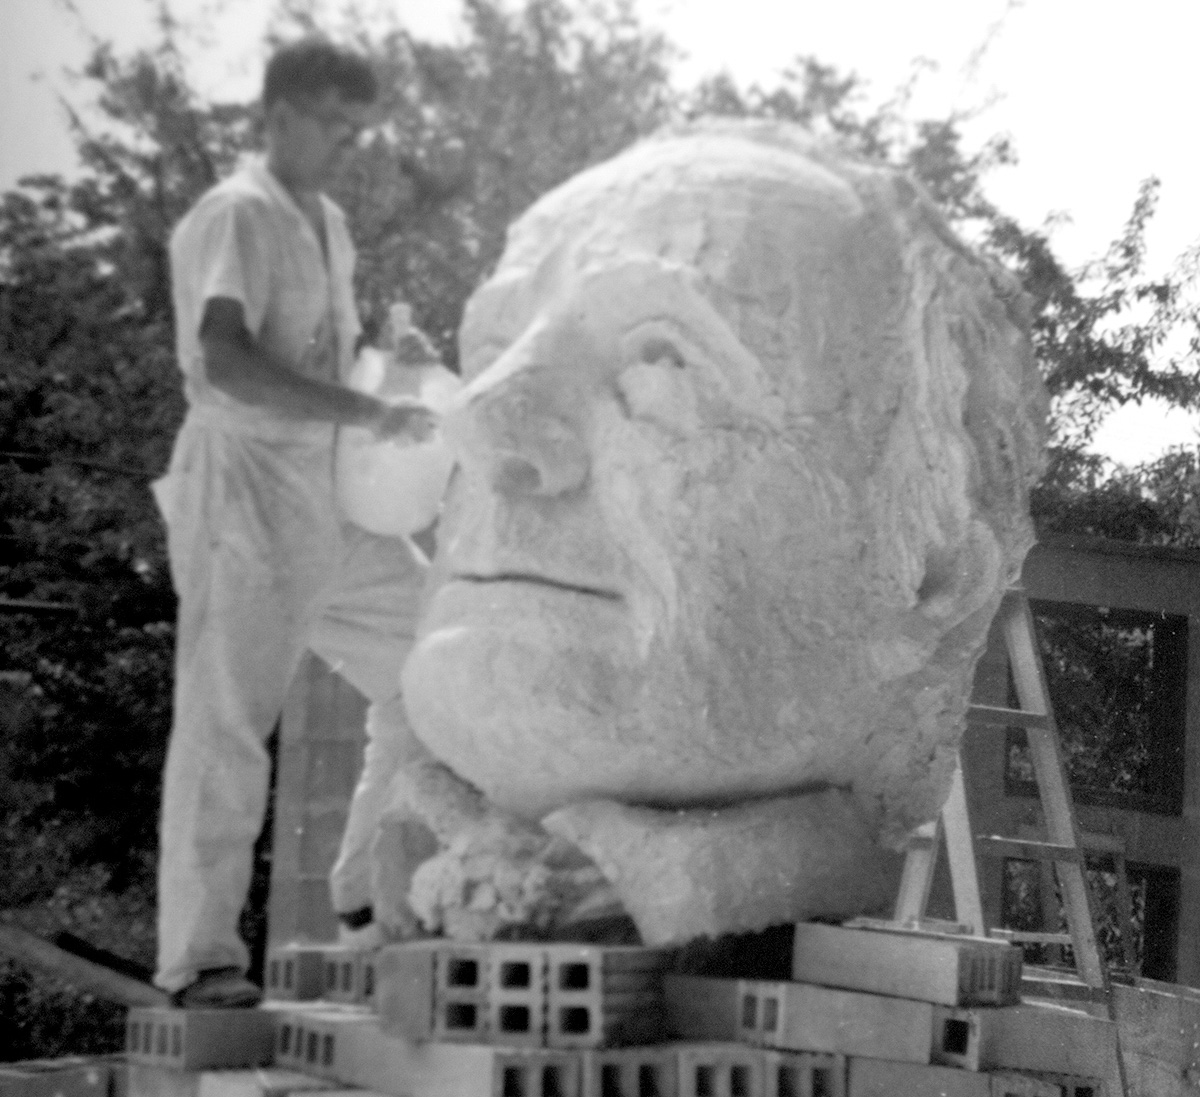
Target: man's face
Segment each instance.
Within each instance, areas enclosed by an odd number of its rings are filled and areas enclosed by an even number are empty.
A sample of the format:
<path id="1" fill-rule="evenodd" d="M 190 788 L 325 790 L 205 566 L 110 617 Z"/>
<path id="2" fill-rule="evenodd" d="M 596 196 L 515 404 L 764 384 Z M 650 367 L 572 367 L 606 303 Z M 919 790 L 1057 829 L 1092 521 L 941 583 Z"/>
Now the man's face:
<path id="1" fill-rule="evenodd" d="M 842 488 L 826 457 L 801 451 L 784 435 L 790 399 L 713 303 L 696 269 L 671 258 L 638 228 L 648 211 L 625 220 L 618 204 L 610 211 L 611 232 L 582 254 L 559 248 L 506 265 L 473 297 L 461 334 L 462 361 L 473 399 L 448 430 L 458 441 L 462 466 L 441 526 L 436 589 L 405 675 L 405 695 L 414 728 L 432 750 L 501 805 L 535 817 L 565 802 L 602 794 L 655 804 L 717 800 L 836 780 L 836 754 L 796 730 L 795 708 L 811 697 L 811 715 L 820 723 L 819 687 L 848 681 L 853 672 L 846 645 L 821 625 L 854 611 L 843 575 L 855 555 L 853 522 L 839 525 Z M 801 373 L 816 366 L 818 332 L 789 348 L 791 367 Z M 814 632 L 795 636 L 793 604 L 807 604 Z"/>
<path id="2" fill-rule="evenodd" d="M 295 101 L 281 100 L 274 105 L 274 117 L 277 135 L 275 142 L 277 154 L 286 160 L 288 173 L 297 181 L 314 188 L 324 185 L 335 173 L 349 150 L 353 148 L 366 121 L 367 107 L 363 104 L 345 100 L 335 88 Z"/>

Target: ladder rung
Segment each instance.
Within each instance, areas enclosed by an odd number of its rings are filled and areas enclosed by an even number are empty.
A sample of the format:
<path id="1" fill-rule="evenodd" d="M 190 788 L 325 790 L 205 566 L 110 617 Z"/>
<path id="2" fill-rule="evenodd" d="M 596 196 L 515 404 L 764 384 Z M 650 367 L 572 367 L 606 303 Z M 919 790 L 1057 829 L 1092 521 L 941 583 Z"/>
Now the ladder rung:
<path id="1" fill-rule="evenodd" d="M 967 719 L 972 722 L 989 725 L 1012 726 L 1036 729 L 1047 729 L 1050 725 L 1047 714 L 995 706 L 971 704 L 967 711 Z"/>
<path id="2" fill-rule="evenodd" d="M 1040 931 L 1019 931 L 999 928 L 989 929 L 989 936 L 1008 941 L 1015 944 L 1035 943 L 1065 946 L 1073 946 L 1074 942 L 1070 933 L 1055 933 Z"/>
<path id="3" fill-rule="evenodd" d="M 1083 863 L 1083 853 L 1078 847 L 1040 841 L 1013 839 L 999 836 L 979 835 L 976 839 L 976 843 L 981 852 L 999 856 L 1007 856 L 1026 860 L 1047 861 L 1066 863 Z"/>

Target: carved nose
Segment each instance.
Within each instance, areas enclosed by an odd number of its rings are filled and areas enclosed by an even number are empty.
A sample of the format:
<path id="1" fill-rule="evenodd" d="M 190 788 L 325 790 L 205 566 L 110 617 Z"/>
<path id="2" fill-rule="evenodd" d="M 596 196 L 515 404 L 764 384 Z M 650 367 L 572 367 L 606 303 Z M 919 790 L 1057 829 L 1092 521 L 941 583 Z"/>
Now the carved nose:
<path id="1" fill-rule="evenodd" d="M 477 455 L 486 462 L 493 490 L 504 495 L 553 496 L 567 493 L 582 486 L 588 477 L 589 461 L 579 418 L 567 410 L 571 395 L 548 379 L 514 379 L 479 398 L 472 406 Z"/>

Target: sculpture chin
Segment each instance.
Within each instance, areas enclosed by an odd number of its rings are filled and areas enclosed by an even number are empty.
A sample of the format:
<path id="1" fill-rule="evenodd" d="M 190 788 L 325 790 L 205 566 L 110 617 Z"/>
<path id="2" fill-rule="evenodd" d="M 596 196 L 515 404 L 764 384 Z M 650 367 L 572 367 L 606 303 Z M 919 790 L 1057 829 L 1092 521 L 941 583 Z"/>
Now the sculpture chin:
<path id="1" fill-rule="evenodd" d="M 423 632 L 403 671 L 403 689 L 410 721 L 428 750 L 490 798 L 496 807 L 535 820 L 575 799 L 626 793 L 635 774 L 620 716 L 644 677 L 636 659 L 629 616 L 620 600 L 559 586 L 517 581 L 474 582 L 452 581 L 437 591 L 426 614 Z"/>

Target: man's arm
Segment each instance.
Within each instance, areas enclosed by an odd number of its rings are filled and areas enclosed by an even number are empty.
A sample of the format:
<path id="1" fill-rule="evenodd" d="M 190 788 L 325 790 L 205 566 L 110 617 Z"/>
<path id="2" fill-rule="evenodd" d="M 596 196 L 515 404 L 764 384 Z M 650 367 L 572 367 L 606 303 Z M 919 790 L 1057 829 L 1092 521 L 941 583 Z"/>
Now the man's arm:
<path id="1" fill-rule="evenodd" d="M 268 407 L 290 417 L 367 427 L 382 437 L 407 435 L 419 441 L 432 431 L 434 422 L 431 412 L 416 404 L 394 406 L 369 395 L 338 385 L 304 377 L 272 358 L 257 344 L 246 326 L 243 305 L 233 298 L 215 297 L 206 302 L 199 332 L 208 382 L 235 399 L 257 407 Z"/>

